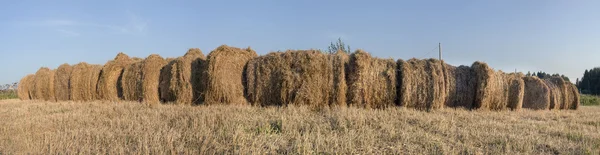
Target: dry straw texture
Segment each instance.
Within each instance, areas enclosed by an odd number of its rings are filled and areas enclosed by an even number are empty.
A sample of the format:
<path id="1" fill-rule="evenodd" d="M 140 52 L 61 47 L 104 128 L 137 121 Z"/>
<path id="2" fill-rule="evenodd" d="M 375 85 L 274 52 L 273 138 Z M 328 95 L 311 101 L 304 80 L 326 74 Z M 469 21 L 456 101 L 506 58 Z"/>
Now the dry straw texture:
<path id="1" fill-rule="evenodd" d="M 457 67 L 446 64 L 444 66 L 446 94 L 446 99 L 445 106 L 450 107 L 458 108 L 473 109 L 473 104 L 475 97 L 475 85 L 476 87 L 475 79 L 475 75 L 473 69 L 468 66 L 462 66 Z"/>
<path id="2" fill-rule="evenodd" d="M 552 92 L 549 87 L 545 84 L 545 82 L 537 77 L 533 76 L 526 76 L 528 77 L 523 77 L 523 79 L 525 83 L 525 95 L 523 101 L 523 106 L 521 107 L 525 108 L 537 110 L 545 110 L 550 108 L 550 106 L 553 102 L 551 99 L 551 92 Z"/>
<path id="3" fill-rule="evenodd" d="M 580 95 L 578 90 L 576 86 L 577 85 L 571 84 L 569 82 L 568 86 L 569 90 L 571 93 L 572 102 L 571 103 L 570 109 L 575 110 L 579 109 L 580 103 Z"/>
<path id="4" fill-rule="evenodd" d="M 34 85 L 34 98 L 38 100 L 52 101 L 56 101 L 53 82 L 54 84 L 54 70 L 50 70 L 50 69 L 46 67 L 42 67 L 36 72 L 35 76 Z"/>
<path id="5" fill-rule="evenodd" d="M 165 96 L 161 99 L 167 102 L 175 102 L 179 104 L 199 104 L 203 99 L 204 86 L 205 80 L 203 77 L 204 67 L 206 59 L 202 52 L 197 48 L 192 48 L 182 57 L 177 58 L 168 64 L 168 66 L 164 68 L 161 74 L 161 92 Z"/>
<path id="6" fill-rule="evenodd" d="M 72 66 L 68 64 L 62 64 L 56 69 L 54 81 L 54 87 L 56 99 L 58 101 L 65 101 L 70 100 L 71 93 L 70 80 L 71 75 L 72 71 Z"/>
<path id="7" fill-rule="evenodd" d="M 101 74 L 98 83 L 98 92 L 100 99 L 114 101 L 116 101 L 123 97 L 122 90 L 121 81 L 122 75 L 124 68 L 134 61 L 130 57 L 123 53 L 119 53 L 113 60 L 109 61 L 103 66 Z"/>
<path id="8" fill-rule="evenodd" d="M 129 101 L 141 101 L 143 97 L 142 96 L 142 63 L 141 61 L 137 61 L 130 64 L 125 67 L 121 78 L 121 84 L 123 92 L 123 99 Z"/>
<path id="9" fill-rule="evenodd" d="M 555 104 L 551 104 L 551 108 L 554 109 L 567 109 L 570 107 L 571 103 L 570 103 L 572 99 L 569 98 L 569 92 L 567 88 L 567 83 L 560 77 L 550 77 L 545 79 L 546 84 L 551 88 L 553 92 L 551 98 L 556 101 Z"/>
<path id="10" fill-rule="evenodd" d="M 384 108 L 394 106 L 397 99 L 396 82 L 397 84 L 397 63 L 392 59 L 382 59 L 373 57 L 368 53 L 361 50 L 356 50 L 350 57 L 347 76 L 348 92 L 348 102 L 350 106 L 373 108 Z"/>
<path id="11" fill-rule="evenodd" d="M 491 68 L 485 63 L 477 61 L 472 66 L 475 73 L 476 87 L 476 94 L 475 99 L 474 108 L 480 109 L 495 110 L 503 110 L 509 108 L 513 110 L 518 110 L 521 108 L 524 95 L 524 83 L 520 76 L 521 75 L 506 74 L 501 71 L 495 71 Z"/>
<path id="12" fill-rule="evenodd" d="M 18 84 L 18 95 L 19 99 L 24 100 L 29 100 L 31 99 L 31 95 L 30 94 L 32 86 L 33 86 L 34 76 L 33 74 L 29 74 L 21 79 Z"/>
<path id="13" fill-rule="evenodd" d="M 206 79 L 207 83 L 205 99 L 204 103 L 209 104 L 248 104 L 244 96 L 244 84 L 246 83 L 245 78 L 246 65 L 249 60 L 257 56 L 256 52 L 250 48 L 244 49 L 222 45 L 211 52 L 207 57 Z"/>
<path id="14" fill-rule="evenodd" d="M 142 87 L 143 101 L 147 103 L 154 104 L 160 103 L 159 82 L 160 78 L 161 70 L 167 63 L 160 55 L 152 54 L 145 59 L 142 64 Z"/>
<path id="15" fill-rule="evenodd" d="M 421 60 L 413 58 L 407 61 L 397 60 L 399 75 L 398 79 L 400 84 L 398 93 L 399 97 L 399 102 L 401 106 L 423 110 L 438 109 L 443 108 L 446 98 L 445 77 L 443 67 L 442 68 L 443 62 L 435 59 L 425 59 Z"/>
<path id="16" fill-rule="evenodd" d="M 72 73 L 70 78 L 71 94 L 70 98 L 74 101 L 90 101 L 99 99 L 97 92 L 97 83 L 99 79 L 100 73 L 102 66 L 98 65 L 91 65 L 85 62 L 81 62 L 73 66 Z"/>
<path id="17" fill-rule="evenodd" d="M 345 89 L 344 76 L 344 61 L 343 54 L 328 55 L 316 50 L 289 50 L 285 52 L 277 52 L 258 57 L 249 61 L 246 74 L 247 80 L 247 96 L 249 101 L 254 105 L 261 105 L 265 106 L 278 105 L 306 105 L 315 108 L 325 107 L 333 105 L 344 105 L 346 96 Z"/>

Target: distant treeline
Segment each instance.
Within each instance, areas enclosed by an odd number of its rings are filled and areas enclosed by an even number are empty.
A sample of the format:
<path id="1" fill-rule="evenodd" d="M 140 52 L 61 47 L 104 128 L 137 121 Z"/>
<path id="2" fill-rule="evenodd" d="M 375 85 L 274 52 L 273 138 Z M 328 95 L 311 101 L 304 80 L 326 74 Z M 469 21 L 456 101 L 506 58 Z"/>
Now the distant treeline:
<path id="1" fill-rule="evenodd" d="M 560 77 L 564 79 L 562 80 L 569 81 L 570 81 L 570 79 L 564 75 L 556 74 L 549 74 L 545 72 L 540 71 L 538 72 L 532 72 L 534 73 L 529 72 L 525 75 L 528 76 L 536 76 L 541 79 L 544 79 L 552 77 Z"/>
<path id="2" fill-rule="evenodd" d="M 590 70 L 585 70 L 584 75 L 581 80 L 577 79 L 576 82 L 577 87 L 579 88 L 581 93 L 587 94 L 600 95 L 600 67 L 596 67 Z"/>

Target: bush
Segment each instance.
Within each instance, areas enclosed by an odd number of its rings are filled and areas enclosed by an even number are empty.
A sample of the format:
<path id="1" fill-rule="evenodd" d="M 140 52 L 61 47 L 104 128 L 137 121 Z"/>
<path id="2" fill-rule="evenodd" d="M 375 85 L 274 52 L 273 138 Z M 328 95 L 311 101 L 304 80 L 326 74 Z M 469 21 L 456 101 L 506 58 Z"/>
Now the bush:
<path id="1" fill-rule="evenodd" d="M 599 106 L 600 104 L 600 97 L 598 96 L 593 95 L 581 94 L 581 104 L 585 106 Z"/>

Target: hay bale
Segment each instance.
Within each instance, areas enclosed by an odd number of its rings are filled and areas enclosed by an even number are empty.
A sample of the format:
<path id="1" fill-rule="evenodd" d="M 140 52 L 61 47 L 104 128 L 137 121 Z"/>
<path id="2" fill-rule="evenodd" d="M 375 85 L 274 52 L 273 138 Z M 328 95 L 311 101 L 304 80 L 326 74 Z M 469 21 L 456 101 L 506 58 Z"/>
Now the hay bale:
<path id="1" fill-rule="evenodd" d="M 524 95 L 524 83 L 522 79 L 518 75 L 510 74 L 506 74 L 501 71 L 495 71 L 491 68 L 485 63 L 477 61 L 472 66 L 475 73 L 476 89 L 475 103 L 473 104 L 475 109 L 499 110 L 503 110 L 509 108 L 513 110 L 518 110 L 522 107 L 522 103 Z"/>
<path id="2" fill-rule="evenodd" d="M 24 77 L 19 81 L 17 91 L 19 99 L 24 100 L 32 100 L 30 92 L 33 85 L 32 81 L 34 81 L 34 75 L 32 74 L 30 74 Z"/>
<path id="3" fill-rule="evenodd" d="M 397 83 L 396 69 L 397 65 L 395 61 L 391 59 L 382 59 L 371 57 L 370 53 L 360 50 L 358 50 L 351 55 L 348 67 L 347 79 L 348 89 L 348 101 L 351 106 L 374 108 L 384 108 L 394 106 L 397 99 L 396 83 Z"/>
<path id="4" fill-rule="evenodd" d="M 71 75 L 72 71 L 72 66 L 69 66 L 71 65 L 65 63 L 61 65 L 56 69 L 54 81 L 54 88 L 57 102 L 58 101 L 66 101 L 70 100 L 71 93 L 70 80 Z"/>
<path id="5" fill-rule="evenodd" d="M 103 67 L 99 65 L 93 65 L 83 62 L 77 64 L 72 67 L 72 73 L 70 77 L 70 82 L 71 92 L 70 96 L 71 100 L 76 101 L 91 101 L 99 99 L 97 91 L 97 83 L 99 79 L 100 73 Z"/>
<path id="6" fill-rule="evenodd" d="M 568 87 L 571 92 L 570 97 L 572 98 L 571 103 L 570 109 L 575 110 L 577 110 L 579 108 L 580 104 L 580 95 L 578 90 L 576 86 L 576 85 L 570 83 L 569 82 Z"/>
<path id="7" fill-rule="evenodd" d="M 550 106 L 553 102 L 553 100 L 551 100 L 551 96 L 552 92 L 549 87 L 545 84 L 545 82 L 537 77 L 533 76 L 526 76 L 528 77 L 523 77 L 523 79 L 525 83 L 525 94 L 522 107 L 525 108 L 537 110 L 545 110 L 550 108 Z"/>
<path id="8" fill-rule="evenodd" d="M 217 48 L 210 53 L 207 58 L 207 64 L 206 77 L 207 83 L 205 93 L 204 104 L 248 104 L 244 96 L 244 84 L 246 83 L 244 75 L 245 75 L 246 65 L 249 60 L 257 56 L 256 52 L 250 48 L 244 49 L 222 45 Z"/>
<path id="9" fill-rule="evenodd" d="M 46 67 L 42 67 L 36 72 L 34 80 L 34 93 L 35 99 L 49 101 L 56 101 L 54 89 L 54 70 L 50 70 L 50 69 Z"/>
<path id="10" fill-rule="evenodd" d="M 571 100 L 568 93 L 570 92 L 567 88 L 567 84 L 562 77 L 550 77 L 543 80 L 545 81 L 545 82 L 549 87 L 552 91 L 551 100 L 555 101 L 553 105 L 552 103 L 550 107 L 552 109 L 568 109 L 570 106 L 572 101 Z"/>
<path id="11" fill-rule="evenodd" d="M 142 83 L 143 79 L 142 74 L 142 63 L 141 61 L 137 61 L 130 64 L 126 66 L 123 70 L 121 81 L 123 99 L 127 101 L 142 101 L 143 96 L 142 91 Z"/>
<path id="12" fill-rule="evenodd" d="M 175 102 L 179 104 L 199 104 L 203 99 L 202 92 L 204 92 L 204 87 L 200 84 L 204 84 L 204 80 L 202 77 L 204 71 L 203 66 L 206 62 L 206 58 L 200 50 L 196 48 L 192 48 L 182 57 L 177 58 L 164 67 L 161 74 L 161 83 L 160 87 L 162 100 L 166 102 Z"/>
<path id="13" fill-rule="evenodd" d="M 130 57 L 123 53 L 119 53 L 113 60 L 109 61 L 103 66 L 101 74 L 98 83 L 98 90 L 97 90 L 99 97 L 103 100 L 116 101 L 123 98 L 121 82 L 122 75 L 124 68 L 134 61 Z"/>
<path id="14" fill-rule="evenodd" d="M 473 108 L 473 106 L 475 95 L 475 87 L 476 85 L 474 77 L 475 77 L 473 69 L 471 67 L 462 65 L 458 67 L 446 64 L 444 66 L 444 73 L 446 92 L 446 99 L 445 106 L 449 107 L 471 109 Z"/>
<path id="15" fill-rule="evenodd" d="M 160 55 L 152 54 L 145 59 L 142 63 L 142 87 L 143 101 L 150 104 L 155 104 L 160 103 L 159 83 L 160 81 L 161 69 L 168 63 Z"/>
<path id="16" fill-rule="evenodd" d="M 398 93 L 399 99 L 399 104 L 404 107 L 413 108 L 421 110 L 439 109 L 444 106 L 446 98 L 446 90 L 444 70 L 442 66 L 444 62 L 434 59 L 425 59 L 421 60 L 413 58 L 407 61 L 398 60 L 398 80 L 400 84 Z"/>
<path id="17" fill-rule="evenodd" d="M 246 72 L 247 82 L 246 91 L 248 100 L 252 105 L 273 106 L 277 106 L 293 104 L 296 105 L 306 105 L 316 108 L 331 106 L 345 105 L 346 98 L 344 76 L 344 55 L 347 61 L 347 55 L 343 54 L 328 55 L 316 50 L 287 50 L 289 51 L 271 53 L 251 59 L 248 63 Z"/>

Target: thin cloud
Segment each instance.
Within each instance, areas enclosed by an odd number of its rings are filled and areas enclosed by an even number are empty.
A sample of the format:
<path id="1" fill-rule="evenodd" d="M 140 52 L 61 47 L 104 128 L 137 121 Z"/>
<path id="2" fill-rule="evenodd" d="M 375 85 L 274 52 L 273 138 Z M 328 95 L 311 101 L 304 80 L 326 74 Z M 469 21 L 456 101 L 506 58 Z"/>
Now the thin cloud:
<path id="1" fill-rule="evenodd" d="M 74 31 L 62 29 L 57 29 L 57 31 L 66 36 L 72 37 L 76 37 L 82 35 L 79 33 Z"/>
<path id="2" fill-rule="evenodd" d="M 89 22 L 80 21 L 67 19 L 51 19 L 34 22 L 26 22 L 20 23 L 25 25 L 34 26 L 51 27 L 64 34 L 67 34 L 71 36 L 78 36 L 81 34 L 68 29 L 75 27 L 89 27 L 101 29 L 105 29 L 113 31 L 120 33 L 129 34 L 145 34 L 148 26 L 148 22 L 139 16 L 134 14 L 128 11 L 126 15 L 129 21 L 124 24 L 119 24 L 115 25 L 103 23 Z"/>

